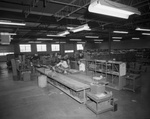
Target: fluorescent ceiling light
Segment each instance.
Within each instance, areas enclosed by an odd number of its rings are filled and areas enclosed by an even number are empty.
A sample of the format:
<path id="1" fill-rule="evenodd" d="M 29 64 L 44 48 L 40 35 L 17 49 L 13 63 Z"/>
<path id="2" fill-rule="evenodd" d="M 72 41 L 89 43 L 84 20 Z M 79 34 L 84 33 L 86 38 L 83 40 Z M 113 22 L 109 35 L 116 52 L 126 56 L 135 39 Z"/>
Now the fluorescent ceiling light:
<path id="1" fill-rule="evenodd" d="M 103 39 L 96 39 L 93 41 L 103 41 Z"/>
<path id="2" fill-rule="evenodd" d="M 150 35 L 150 33 L 142 33 L 142 35 Z"/>
<path id="3" fill-rule="evenodd" d="M 67 27 L 67 29 L 71 30 L 72 29 L 75 27 Z"/>
<path id="4" fill-rule="evenodd" d="M 14 25 L 25 26 L 27 24 L 23 23 L 17 23 L 8 21 L 4 21 L 0 20 L 0 24 L 9 25 Z"/>
<path id="5" fill-rule="evenodd" d="M 131 38 L 134 40 L 139 40 L 141 38 Z"/>
<path id="6" fill-rule="evenodd" d="M 16 33 L 13 33 L 1 32 L 0 35 L 16 35 Z"/>
<path id="7" fill-rule="evenodd" d="M 81 41 L 81 39 L 70 39 L 70 41 Z"/>
<path id="8" fill-rule="evenodd" d="M 102 43 L 100 42 L 93 42 L 96 43 Z"/>
<path id="9" fill-rule="evenodd" d="M 116 42 L 120 42 L 120 40 L 112 40 Z"/>
<path id="10" fill-rule="evenodd" d="M 122 37 L 112 37 L 112 39 L 122 39 Z"/>
<path id="11" fill-rule="evenodd" d="M 67 43 L 65 42 L 54 42 L 57 43 Z"/>
<path id="12" fill-rule="evenodd" d="M 58 37 L 64 37 L 66 36 L 62 36 L 49 34 L 46 36 Z"/>
<path id="13" fill-rule="evenodd" d="M 136 28 L 136 30 L 141 31 L 150 31 L 150 29 L 148 29 Z"/>
<path id="14" fill-rule="evenodd" d="M 75 33 L 78 32 L 85 30 L 90 31 L 91 30 L 89 26 L 87 25 L 89 24 L 84 24 L 86 25 L 83 25 L 76 27 L 70 30 Z"/>
<path id="15" fill-rule="evenodd" d="M 55 35 L 51 34 L 46 35 L 48 36 L 57 37 L 64 37 L 69 34 L 70 34 L 70 32 L 66 30 L 66 31 L 61 32 Z"/>
<path id="16" fill-rule="evenodd" d="M 84 42 L 76 42 L 79 43 L 86 43 Z"/>
<path id="17" fill-rule="evenodd" d="M 68 31 L 64 31 L 59 33 L 56 35 L 61 36 L 65 36 L 71 33 Z"/>
<path id="18" fill-rule="evenodd" d="M 99 38 L 99 36 L 84 36 L 87 38 Z"/>
<path id="19" fill-rule="evenodd" d="M 124 31 L 113 31 L 113 33 L 117 33 L 128 34 L 128 32 Z"/>
<path id="20" fill-rule="evenodd" d="M 52 40 L 54 39 L 44 38 L 37 38 L 37 40 Z"/>
<path id="21" fill-rule="evenodd" d="M 27 43 L 43 43 L 40 41 L 30 41 Z"/>
<path id="22" fill-rule="evenodd" d="M 129 16 L 133 14 L 138 14 L 138 15 L 142 14 L 138 11 L 139 10 L 133 7 L 122 4 L 108 0 L 91 0 L 91 3 L 88 8 L 89 12 L 100 14 L 111 16 L 116 17 L 127 19 L 128 19 Z"/>

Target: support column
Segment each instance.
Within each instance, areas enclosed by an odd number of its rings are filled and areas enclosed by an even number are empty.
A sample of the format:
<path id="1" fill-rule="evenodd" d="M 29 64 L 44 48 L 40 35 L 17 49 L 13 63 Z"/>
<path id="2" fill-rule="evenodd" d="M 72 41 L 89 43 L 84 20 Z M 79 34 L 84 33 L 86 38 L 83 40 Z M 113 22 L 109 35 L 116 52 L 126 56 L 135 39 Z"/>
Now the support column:
<path id="1" fill-rule="evenodd" d="M 109 55 L 108 60 L 112 59 L 111 58 L 111 30 L 109 30 L 109 35 L 108 33 L 109 37 L 108 46 L 108 51 Z"/>

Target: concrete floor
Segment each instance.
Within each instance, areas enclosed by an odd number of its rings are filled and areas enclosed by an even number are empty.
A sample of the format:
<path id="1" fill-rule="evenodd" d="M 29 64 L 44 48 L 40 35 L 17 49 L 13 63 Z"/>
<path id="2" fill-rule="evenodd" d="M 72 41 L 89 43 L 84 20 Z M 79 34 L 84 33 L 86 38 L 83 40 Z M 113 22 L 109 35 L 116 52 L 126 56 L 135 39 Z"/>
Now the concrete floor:
<path id="1" fill-rule="evenodd" d="M 142 73 L 142 88 L 135 93 L 128 91 L 118 91 L 106 88 L 108 89 L 106 90 L 111 90 L 113 93 L 114 97 L 118 99 L 118 111 L 114 112 L 112 112 L 112 111 L 101 114 L 97 116 L 92 112 L 88 109 L 86 108 L 84 104 L 80 104 L 68 96 L 49 84 L 46 88 L 40 88 L 37 86 L 37 82 L 34 77 L 32 77 L 32 81 L 22 82 L 24 81 L 13 81 L 11 71 L 8 71 L 5 63 L 0 63 L 0 119 L 82 119 L 136 119 L 150 119 L 150 72 L 150 67 L 147 73 Z"/>

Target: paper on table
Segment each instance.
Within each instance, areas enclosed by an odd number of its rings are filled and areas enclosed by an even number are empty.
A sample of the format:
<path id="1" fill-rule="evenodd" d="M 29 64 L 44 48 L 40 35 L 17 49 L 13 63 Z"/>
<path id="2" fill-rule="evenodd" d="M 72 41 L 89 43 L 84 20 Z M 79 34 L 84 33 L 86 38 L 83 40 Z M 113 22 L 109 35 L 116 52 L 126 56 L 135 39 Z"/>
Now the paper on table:
<path id="1" fill-rule="evenodd" d="M 103 93 L 99 94 L 96 94 L 96 96 L 100 98 L 105 96 L 105 94 Z"/>

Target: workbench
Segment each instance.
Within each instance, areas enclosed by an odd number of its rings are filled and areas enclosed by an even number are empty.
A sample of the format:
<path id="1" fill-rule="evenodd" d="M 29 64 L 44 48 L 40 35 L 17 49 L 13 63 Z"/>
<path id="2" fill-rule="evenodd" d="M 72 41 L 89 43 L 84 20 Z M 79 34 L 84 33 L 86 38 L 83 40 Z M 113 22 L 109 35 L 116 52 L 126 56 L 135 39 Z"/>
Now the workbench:
<path id="1" fill-rule="evenodd" d="M 100 94 L 94 94 L 90 92 L 89 93 L 88 91 L 86 96 L 90 99 L 86 102 L 87 109 L 88 108 L 95 113 L 98 114 L 109 111 L 113 110 L 112 111 L 114 110 L 114 100 L 113 102 L 112 98 L 113 100 L 112 95 L 110 92 L 106 92 L 103 94 L 104 93 Z"/>
<path id="2" fill-rule="evenodd" d="M 73 76 L 70 75 L 72 74 L 66 75 L 68 74 L 62 74 L 55 72 L 55 76 L 54 74 L 53 76 L 47 73 L 45 68 L 36 68 L 36 72 L 37 71 L 43 75 L 46 75 L 48 78 L 48 82 L 62 91 L 77 101 L 81 103 L 85 103 L 86 101 L 86 91 L 87 93 L 90 89 L 90 85 L 87 84 L 79 81 Z M 85 80 L 84 78 L 83 81 Z"/>
<path id="3" fill-rule="evenodd" d="M 130 90 L 134 92 L 135 92 L 135 90 L 141 86 L 141 75 L 139 74 L 135 74 L 129 73 L 131 74 L 127 74 L 125 77 L 125 79 L 126 85 L 122 88 L 125 90 Z"/>

